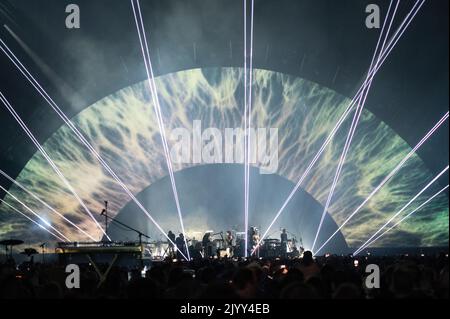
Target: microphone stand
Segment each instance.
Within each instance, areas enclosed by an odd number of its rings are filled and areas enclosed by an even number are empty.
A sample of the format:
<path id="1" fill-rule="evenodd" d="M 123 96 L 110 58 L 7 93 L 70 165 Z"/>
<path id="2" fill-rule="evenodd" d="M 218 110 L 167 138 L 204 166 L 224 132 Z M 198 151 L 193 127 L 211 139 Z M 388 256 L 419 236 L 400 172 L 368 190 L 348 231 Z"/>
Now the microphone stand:
<path id="1" fill-rule="evenodd" d="M 141 264 L 141 267 L 143 267 L 143 256 L 142 241 L 142 237 L 144 237 L 148 239 L 152 238 L 151 237 L 144 233 L 128 225 L 123 223 L 124 222 L 119 221 L 114 218 L 107 216 L 106 212 L 104 209 L 101 214 L 103 216 L 105 216 L 106 223 L 107 223 L 109 219 L 110 221 L 122 226 L 128 229 L 137 233 L 138 235 L 139 240 L 139 244 L 141 248 L 141 256 L 140 260 Z"/>
<path id="2" fill-rule="evenodd" d="M 107 213 L 108 209 L 108 201 L 103 202 L 105 203 L 105 207 L 103 211 L 102 210 L 102 214 L 104 211 L 105 221 L 105 232 L 107 235 L 108 231 L 108 217 Z"/>
<path id="3" fill-rule="evenodd" d="M 40 246 L 42 249 L 42 264 L 46 263 L 45 262 L 45 249 L 46 243 L 41 244 Z"/>

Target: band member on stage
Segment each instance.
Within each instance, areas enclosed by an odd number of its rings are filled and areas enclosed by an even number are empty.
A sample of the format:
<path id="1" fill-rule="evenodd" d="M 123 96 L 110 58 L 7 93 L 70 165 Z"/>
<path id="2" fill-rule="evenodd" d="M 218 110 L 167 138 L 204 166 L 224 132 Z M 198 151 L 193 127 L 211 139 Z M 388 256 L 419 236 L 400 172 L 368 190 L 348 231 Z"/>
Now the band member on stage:
<path id="1" fill-rule="evenodd" d="M 212 233 L 208 232 L 204 234 L 202 241 L 202 245 L 204 253 L 204 257 L 208 259 L 211 255 L 212 257 L 212 245 L 210 237 Z"/>
<path id="2" fill-rule="evenodd" d="M 172 259 L 175 256 L 174 245 L 176 238 L 175 234 L 171 231 L 168 232 L 168 238 L 172 241 L 169 241 L 169 255 Z"/>
<path id="3" fill-rule="evenodd" d="M 182 254 L 187 255 L 185 243 L 184 236 L 182 233 L 180 233 L 175 242 L 177 247 L 177 258 L 179 259 L 183 259 L 183 258 Z"/>
<path id="4" fill-rule="evenodd" d="M 248 234 L 249 238 L 248 243 L 249 241 L 248 250 L 248 256 L 250 256 L 254 249 L 255 250 L 257 249 L 259 242 L 259 236 L 258 231 L 255 227 L 251 227 L 249 232 Z M 258 254 L 259 256 L 259 251 Z"/>
<path id="5" fill-rule="evenodd" d="M 258 230 L 255 227 L 253 236 L 252 239 L 252 243 L 255 250 L 258 246 L 259 242 L 260 239 Z"/>
<path id="6" fill-rule="evenodd" d="M 253 238 L 255 234 L 255 229 L 254 227 L 250 227 L 250 230 L 248 232 L 248 245 L 247 250 L 248 256 L 250 256 L 253 249 Z"/>
<path id="7" fill-rule="evenodd" d="M 287 254 L 288 242 L 288 237 L 287 232 L 285 228 L 283 228 L 280 236 L 281 242 L 282 251 L 284 256 L 288 255 Z"/>
<path id="8" fill-rule="evenodd" d="M 233 236 L 231 231 L 227 231 L 226 233 L 225 242 L 228 257 L 232 257 L 234 253 L 235 241 L 234 236 Z"/>

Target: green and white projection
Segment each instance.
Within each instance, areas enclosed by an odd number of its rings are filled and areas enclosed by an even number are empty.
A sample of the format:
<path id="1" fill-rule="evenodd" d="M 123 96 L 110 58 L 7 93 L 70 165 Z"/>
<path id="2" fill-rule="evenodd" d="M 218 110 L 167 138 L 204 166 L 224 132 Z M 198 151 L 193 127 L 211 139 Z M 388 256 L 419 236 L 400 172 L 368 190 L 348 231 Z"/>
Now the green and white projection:
<path id="1" fill-rule="evenodd" d="M 278 165 L 275 173 L 296 183 L 349 103 L 349 99 L 327 88 L 300 78 L 265 70 L 254 70 L 252 127 L 278 128 Z M 98 101 L 75 116 L 72 120 L 132 192 L 136 194 L 167 175 L 167 171 L 157 123 L 147 85 L 145 81 L 124 88 Z M 243 127 L 243 71 L 238 68 L 208 68 L 187 70 L 161 76 L 156 79 L 164 122 L 168 131 L 178 128 L 192 129 L 194 121 L 201 121 L 203 128 L 211 127 L 219 129 Z M 358 206 L 373 189 L 400 161 L 412 148 L 389 127 L 366 109 L 363 113 L 329 211 L 338 226 Z M 129 202 L 129 198 L 117 184 L 74 136 L 68 127 L 62 126 L 42 145 L 93 213 L 101 211 L 105 199 L 109 200 L 109 212 L 113 217 Z M 348 246 L 357 246 L 361 244 L 430 180 L 433 176 L 419 157 L 414 155 L 401 170 L 342 230 Z M 85 230 L 99 238 L 101 233 L 38 151 L 20 172 L 17 180 Z M 448 245 L 448 197 L 442 194 L 425 207 L 377 242 L 377 246 L 429 246 Z M 349 117 L 325 151 L 304 184 L 303 189 L 321 204 L 325 203 L 351 118 Z M 15 237 L 26 238 L 29 243 L 41 243 L 46 233 L 2 204 L 1 211 L 0 238 Z M 30 196 L 13 185 L 9 191 L 22 200 L 73 241 L 88 240 L 83 235 Z M 174 163 L 175 172 L 201 163 Z M 187 220 L 185 226 L 187 233 L 193 231 L 195 226 Z M 439 189 L 437 184 L 416 205 Z M 12 198 L 6 195 L 5 200 L 23 210 Z M 175 213 L 170 219 L 177 221 Z M 165 220 L 157 220 L 164 226 Z M 273 218 L 275 212 L 267 218 Z"/>

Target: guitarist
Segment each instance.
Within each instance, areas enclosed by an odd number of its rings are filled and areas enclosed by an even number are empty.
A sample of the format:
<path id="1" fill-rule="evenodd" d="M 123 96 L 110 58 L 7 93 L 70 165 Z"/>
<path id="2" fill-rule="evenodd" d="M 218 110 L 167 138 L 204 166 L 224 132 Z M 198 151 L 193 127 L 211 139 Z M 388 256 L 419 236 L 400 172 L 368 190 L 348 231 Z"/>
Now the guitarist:
<path id="1" fill-rule="evenodd" d="M 257 250 L 256 252 L 259 256 L 259 251 L 257 248 L 260 238 L 257 230 L 255 227 L 251 227 L 248 236 L 249 234 L 249 246 L 248 248 L 249 252 L 248 254 L 250 257 L 253 250 Z"/>

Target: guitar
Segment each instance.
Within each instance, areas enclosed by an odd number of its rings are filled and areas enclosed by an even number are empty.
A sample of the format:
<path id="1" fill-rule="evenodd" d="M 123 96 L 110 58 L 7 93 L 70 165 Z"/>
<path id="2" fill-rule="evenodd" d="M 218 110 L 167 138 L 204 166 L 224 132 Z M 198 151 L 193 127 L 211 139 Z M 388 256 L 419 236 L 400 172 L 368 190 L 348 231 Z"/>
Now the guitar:
<path id="1" fill-rule="evenodd" d="M 260 245 L 259 246 L 260 237 L 256 232 L 252 237 L 252 246 L 253 250 L 256 250 Z"/>

